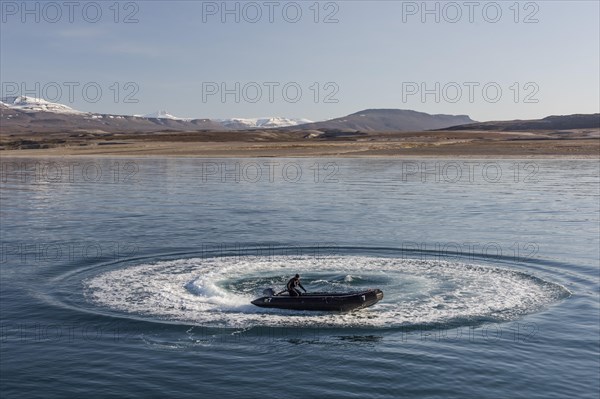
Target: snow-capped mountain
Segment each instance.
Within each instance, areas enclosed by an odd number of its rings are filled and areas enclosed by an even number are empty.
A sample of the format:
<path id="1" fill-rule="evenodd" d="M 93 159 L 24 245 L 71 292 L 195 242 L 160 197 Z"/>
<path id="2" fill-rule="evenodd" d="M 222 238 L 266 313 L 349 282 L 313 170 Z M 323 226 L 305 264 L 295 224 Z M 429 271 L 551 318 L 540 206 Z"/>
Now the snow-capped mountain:
<path id="1" fill-rule="evenodd" d="M 163 110 L 159 110 L 152 113 L 147 114 L 143 115 L 134 115 L 136 116 L 146 118 L 168 119 L 177 120 L 187 120 L 190 118 L 183 118 L 177 117 L 168 113 L 167 111 Z"/>
<path id="2" fill-rule="evenodd" d="M 43 99 L 26 96 L 9 96 L 7 97 L 3 97 L 0 102 L 4 105 L 10 108 L 20 110 L 26 112 L 50 112 L 64 114 L 84 114 L 86 113 L 74 109 L 68 106 L 62 104 L 50 102 Z"/>
<path id="3" fill-rule="evenodd" d="M 271 117 L 264 117 L 260 118 L 238 118 L 214 119 L 212 120 L 218 123 L 229 129 L 242 129 L 265 128 L 274 128 L 294 126 L 305 123 L 311 123 L 312 121 L 307 119 L 299 118 Z M 190 118 L 185 118 L 177 117 L 164 110 L 160 110 L 149 114 L 134 116 L 145 118 L 167 119 L 174 120 L 183 120 L 181 121 L 193 120 Z"/>
<path id="4" fill-rule="evenodd" d="M 241 129 L 264 128 L 277 128 L 293 126 L 306 123 L 312 123 L 312 121 L 307 119 L 299 118 L 271 117 L 265 117 L 261 118 L 240 118 L 218 119 L 216 120 L 224 126 L 231 129 Z"/>
<path id="5" fill-rule="evenodd" d="M 50 112 L 58 114 L 86 115 L 90 118 L 97 119 L 106 119 L 123 118 L 127 116 L 123 115 L 119 116 L 113 115 L 92 113 L 79 111 L 63 104 L 55 103 L 39 98 L 27 96 L 8 96 L 0 99 L 0 105 L 16 110 L 28 113 L 43 112 Z M 260 118 L 239 118 L 217 119 L 203 119 L 204 123 L 210 121 L 214 127 L 219 126 L 223 129 L 227 130 L 229 129 L 238 130 L 262 128 L 276 128 L 291 127 L 306 123 L 312 123 L 311 120 L 300 118 L 270 117 L 264 117 Z M 148 119 L 154 119 L 158 123 L 163 124 L 168 121 L 191 122 L 196 119 L 190 118 L 182 118 L 173 115 L 164 110 L 157 111 L 143 115 L 133 115 L 133 117 Z"/>

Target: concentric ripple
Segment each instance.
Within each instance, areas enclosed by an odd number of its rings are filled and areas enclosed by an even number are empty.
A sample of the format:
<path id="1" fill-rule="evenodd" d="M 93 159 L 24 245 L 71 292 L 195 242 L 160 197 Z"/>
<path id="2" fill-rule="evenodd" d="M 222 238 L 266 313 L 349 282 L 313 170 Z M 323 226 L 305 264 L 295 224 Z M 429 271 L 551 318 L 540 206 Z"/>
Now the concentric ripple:
<path id="1" fill-rule="evenodd" d="M 491 321 L 507 321 L 539 310 L 553 302 L 569 296 L 569 292 L 561 286 L 522 272 L 498 267 L 447 261 L 419 260 L 361 256 L 299 257 L 284 256 L 253 257 L 248 256 L 184 259 L 139 265 L 110 271 L 84 280 L 84 293 L 87 299 L 97 306 L 119 312 L 155 319 L 215 326 L 233 327 L 318 325 L 323 326 L 394 327 L 440 323 L 462 324 L 480 320 Z M 385 295 L 384 300 L 372 307 L 349 313 L 301 312 L 258 308 L 249 303 L 267 287 L 282 289 L 288 277 L 300 272 L 305 288 L 314 291 L 346 291 L 370 287 L 383 289 Z"/>

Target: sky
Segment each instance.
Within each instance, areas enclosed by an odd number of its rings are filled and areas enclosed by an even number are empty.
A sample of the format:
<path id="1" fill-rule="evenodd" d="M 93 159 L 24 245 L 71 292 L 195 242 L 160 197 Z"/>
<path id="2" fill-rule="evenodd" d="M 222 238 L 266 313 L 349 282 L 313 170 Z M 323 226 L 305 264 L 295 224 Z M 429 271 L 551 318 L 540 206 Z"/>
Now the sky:
<path id="1" fill-rule="evenodd" d="M 551 115 L 600 112 L 600 6 L 598 1 L 428 1 L 226 1 L 0 1 L 0 76 L 2 96 L 27 95 L 61 103 L 82 111 L 133 115 L 165 110 L 178 117 L 215 118 L 279 116 L 324 120 L 372 108 L 410 109 L 435 114 L 465 114 L 478 121 L 539 118 Z"/>

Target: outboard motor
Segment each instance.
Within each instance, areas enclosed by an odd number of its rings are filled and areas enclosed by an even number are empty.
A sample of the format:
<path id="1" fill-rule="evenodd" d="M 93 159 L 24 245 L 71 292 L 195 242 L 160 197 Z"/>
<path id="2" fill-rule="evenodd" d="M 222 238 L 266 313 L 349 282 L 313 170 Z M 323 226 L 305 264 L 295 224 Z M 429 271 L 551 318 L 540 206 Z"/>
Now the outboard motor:
<path id="1" fill-rule="evenodd" d="M 275 296 L 275 292 L 273 288 L 268 288 L 263 290 L 263 295 L 268 296 Z"/>

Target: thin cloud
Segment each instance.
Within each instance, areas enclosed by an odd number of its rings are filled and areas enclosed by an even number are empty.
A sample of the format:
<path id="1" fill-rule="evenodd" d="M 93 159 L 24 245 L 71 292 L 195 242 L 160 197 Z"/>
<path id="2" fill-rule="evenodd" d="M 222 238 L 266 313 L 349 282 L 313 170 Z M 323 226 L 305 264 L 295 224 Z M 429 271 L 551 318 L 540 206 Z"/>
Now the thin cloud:
<path id="1" fill-rule="evenodd" d="M 88 38 L 107 37 L 111 35 L 110 31 L 105 28 L 97 27 L 83 27 L 79 28 L 72 28 L 59 30 L 57 34 L 61 37 L 68 38 Z"/>
<path id="2" fill-rule="evenodd" d="M 166 50 L 157 46 L 150 46 L 146 44 L 143 44 L 131 42 L 120 42 L 103 47 L 103 51 L 111 54 L 130 55 L 150 57 L 160 57 L 166 55 Z"/>

